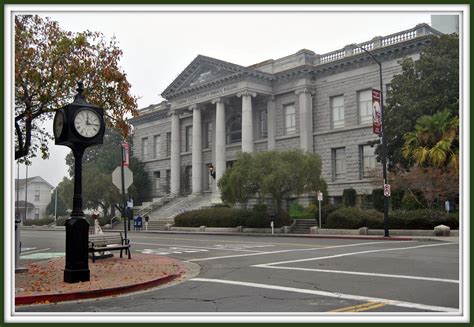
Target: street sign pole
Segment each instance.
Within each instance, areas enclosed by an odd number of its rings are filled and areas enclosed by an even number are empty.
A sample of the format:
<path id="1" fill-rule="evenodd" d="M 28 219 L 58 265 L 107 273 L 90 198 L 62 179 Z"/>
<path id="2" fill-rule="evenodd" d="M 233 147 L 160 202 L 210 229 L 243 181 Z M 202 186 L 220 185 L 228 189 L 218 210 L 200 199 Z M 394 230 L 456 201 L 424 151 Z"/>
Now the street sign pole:
<path id="1" fill-rule="evenodd" d="M 321 191 L 318 191 L 318 195 L 319 209 L 319 226 L 318 226 L 320 230 L 322 228 L 321 223 L 321 208 L 323 197 L 323 195 Z"/>
<path id="2" fill-rule="evenodd" d="M 124 236 L 126 240 L 127 238 L 127 216 L 125 212 L 126 208 L 126 202 L 125 189 L 124 170 L 124 163 L 125 159 L 124 152 L 125 150 L 122 146 L 122 151 L 121 170 L 121 185 L 123 200 L 123 205 L 122 216 L 124 224 Z"/>

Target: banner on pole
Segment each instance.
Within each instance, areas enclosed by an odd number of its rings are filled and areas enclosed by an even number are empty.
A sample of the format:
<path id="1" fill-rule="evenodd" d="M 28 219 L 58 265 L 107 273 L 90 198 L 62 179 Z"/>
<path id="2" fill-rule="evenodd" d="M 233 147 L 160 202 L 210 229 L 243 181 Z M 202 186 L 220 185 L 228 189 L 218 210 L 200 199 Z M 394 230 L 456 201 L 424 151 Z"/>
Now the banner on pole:
<path id="1" fill-rule="evenodd" d="M 122 150 L 124 154 L 123 157 L 123 161 L 122 163 L 124 167 L 129 167 L 129 144 L 127 142 L 123 142 L 122 145 Z"/>
<path id="2" fill-rule="evenodd" d="M 381 94 L 380 90 L 374 89 L 372 89 L 372 104 L 373 126 L 373 133 L 378 135 L 380 136 L 382 132 L 382 126 L 381 99 Z"/>

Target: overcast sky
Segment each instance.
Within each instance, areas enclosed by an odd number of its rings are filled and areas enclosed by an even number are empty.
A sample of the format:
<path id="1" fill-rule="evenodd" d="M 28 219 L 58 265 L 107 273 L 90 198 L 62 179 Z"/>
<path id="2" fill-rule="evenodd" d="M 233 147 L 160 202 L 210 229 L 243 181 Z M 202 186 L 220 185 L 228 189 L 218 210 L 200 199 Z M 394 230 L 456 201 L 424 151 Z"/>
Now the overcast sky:
<path id="1" fill-rule="evenodd" d="M 132 86 L 132 93 L 140 98 L 138 104 L 140 108 L 162 101 L 160 94 L 186 67 L 198 54 L 204 55 L 241 65 L 246 66 L 270 59 L 277 59 L 294 53 L 301 49 L 306 48 L 320 54 L 343 48 L 346 44 L 366 42 L 376 36 L 383 36 L 411 28 L 420 23 L 430 23 L 430 13 L 446 12 L 446 7 L 434 6 L 377 6 L 331 6 L 299 6 L 220 7 L 220 9 L 236 8 L 240 11 L 203 12 L 217 7 L 198 6 L 188 7 L 191 11 L 181 12 L 174 11 L 160 12 L 158 10 L 183 7 L 138 6 L 125 8 L 128 12 L 97 12 L 97 7 L 80 7 L 81 11 L 54 11 L 40 7 L 29 12 L 47 16 L 59 22 L 63 29 L 78 32 L 86 30 L 99 31 L 109 37 L 116 36 L 123 53 L 121 66 L 125 71 Z M 37 159 L 29 168 L 28 177 L 40 175 L 55 187 L 67 174 L 67 168 L 64 157 L 70 151 L 67 147 L 51 145 L 51 158 L 47 161 Z M 20 177 L 25 178 L 25 167 L 20 166 Z M 108 8 L 123 10 L 124 6 Z M 263 8 L 268 11 L 249 11 Z M 16 176 L 16 165 L 14 171 Z"/>

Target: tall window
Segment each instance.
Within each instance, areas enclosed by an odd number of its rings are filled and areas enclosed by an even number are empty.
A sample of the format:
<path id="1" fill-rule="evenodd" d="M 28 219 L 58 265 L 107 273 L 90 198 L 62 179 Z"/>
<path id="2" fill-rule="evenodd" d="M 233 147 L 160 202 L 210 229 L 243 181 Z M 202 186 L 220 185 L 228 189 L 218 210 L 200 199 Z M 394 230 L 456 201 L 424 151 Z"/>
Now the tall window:
<path id="1" fill-rule="evenodd" d="M 344 96 L 342 95 L 340 96 L 332 97 L 330 100 L 331 113 L 332 119 L 332 127 L 335 128 L 344 127 Z"/>
<path id="2" fill-rule="evenodd" d="M 154 184 L 155 194 L 157 194 L 160 190 L 160 171 L 155 171 L 154 174 Z"/>
<path id="3" fill-rule="evenodd" d="M 205 122 L 204 125 L 204 129 L 203 127 L 204 132 L 203 137 L 204 135 L 203 142 L 203 148 L 206 149 L 211 147 L 212 143 L 212 122 Z"/>
<path id="4" fill-rule="evenodd" d="M 359 124 L 363 124 L 372 122 L 372 91 L 373 90 L 369 89 L 367 90 L 359 91 L 358 94 L 358 99 L 359 119 Z"/>
<path id="5" fill-rule="evenodd" d="M 146 160 L 148 157 L 148 137 L 142 139 L 142 160 Z"/>
<path id="6" fill-rule="evenodd" d="M 241 142 L 242 136 L 242 127 L 241 116 L 236 114 L 227 121 L 226 128 L 226 143 L 228 144 L 237 143 Z"/>
<path id="7" fill-rule="evenodd" d="M 336 181 L 340 180 L 344 180 L 346 176 L 346 161 L 345 148 L 338 148 L 332 150 L 333 172 L 333 180 Z"/>
<path id="8" fill-rule="evenodd" d="M 361 179 L 370 177 L 370 174 L 373 169 L 375 169 L 375 163 L 376 165 L 375 156 L 375 148 L 374 146 L 366 145 L 361 145 L 360 148 L 360 175 Z"/>
<path id="9" fill-rule="evenodd" d="M 40 201 L 40 191 L 41 190 L 37 189 L 35 191 L 35 201 Z"/>
<path id="10" fill-rule="evenodd" d="M 154 158 L 159 158 L 160 156 L 161 137 L 161 136 L 162 135 L 155 135 L 154 138 Z"/>
<path id="11" fill-rule="evenodd" d="M 296 133 L 296 115 L 294 103 L 290 105 L 288 105 L 284 106 L 285 124 L 285 130 L 286 134 Z"/>
<path id="12" fill-rule="evenodd" d="M 166 156 L 170 156 L 171 154 L 171 134 L 169 131 L 166 135 Z"/>
<path id="13" fill-rule="evenodd" d="M 186 130 L 185 141 L 185 152 L 189 152 L 192 151 L 192 126 L 187 126 L 185 132 Z"/>
<path id="14" fill-rule="evenodd" d="M 268 127 L 267 116 L 267 112 L 266 110 L 262 110 L 261 112 L 260 110 L 260 117 L 259 121 L 260 125 L 259 124 L 260 133 L 260 137 L 262 138 L 266 138 L 268 134 L 268 130 L 267 125 Z"/>
<path id="15" fill-rule="evenodd" d="M 35 208 L 34 211 L 34 217 L 35 219 L 39 219 L 39 208 Z"/>

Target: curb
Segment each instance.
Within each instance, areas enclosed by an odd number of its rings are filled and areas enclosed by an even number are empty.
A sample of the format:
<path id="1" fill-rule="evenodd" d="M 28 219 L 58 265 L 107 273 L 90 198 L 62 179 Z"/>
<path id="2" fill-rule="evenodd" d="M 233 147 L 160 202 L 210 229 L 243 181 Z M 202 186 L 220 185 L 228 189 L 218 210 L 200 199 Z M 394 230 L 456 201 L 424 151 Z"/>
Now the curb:
<path id="1" fill-rule="evenodd" d="M 126 293 L 134 292 L 158 286 L 171 281 L 181 276 L 181 272 L 176 274 L 168 275 L 152 280 L 137 284 L 104 289 L 85 291 L 81 292 L 63 293 L 43 294 L 39 295 L 21 296 L 15 297 L 15 305 L 42 304 L 47 301 L 51 303 L 86 299 L 110 296 Z"/>

